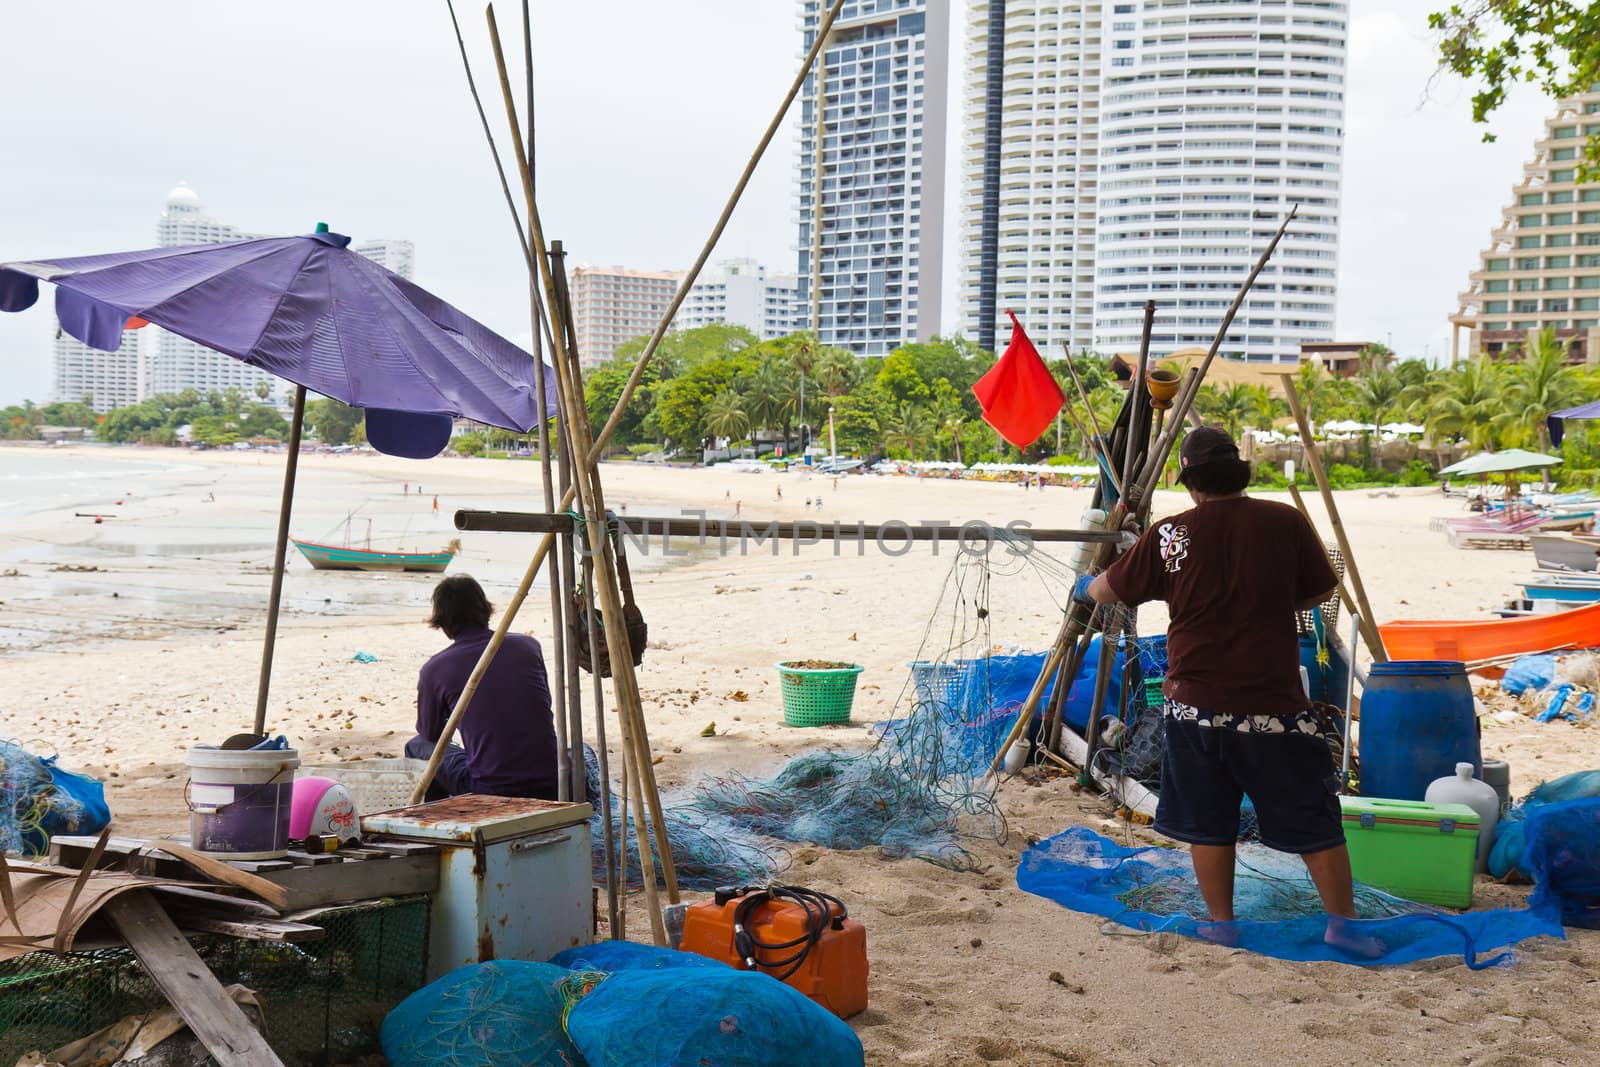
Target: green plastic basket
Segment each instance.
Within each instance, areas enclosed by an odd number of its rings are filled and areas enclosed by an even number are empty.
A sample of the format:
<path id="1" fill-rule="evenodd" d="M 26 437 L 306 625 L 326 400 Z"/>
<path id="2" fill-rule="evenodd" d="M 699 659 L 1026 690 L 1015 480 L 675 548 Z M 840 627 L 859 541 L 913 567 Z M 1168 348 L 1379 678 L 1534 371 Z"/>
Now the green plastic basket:
<path id="1" fill-rule="evenodd" d="M 858 676 L 864 669 L 861 665 L 823 669 L 794 667 L 784 661 L 774 664 L 779 671 L 785 724 L 797 727 L 810 727 L 848 723 Z"/>
<path id="2" fill-rule="evenodd" d="M 1158 708 L 1164 706 L 1165 698 L 1163 692 L 1165 677 L 1155 677 L 1144 679 L 1144 698 L 1147 707 L 1154 707 Z"/>

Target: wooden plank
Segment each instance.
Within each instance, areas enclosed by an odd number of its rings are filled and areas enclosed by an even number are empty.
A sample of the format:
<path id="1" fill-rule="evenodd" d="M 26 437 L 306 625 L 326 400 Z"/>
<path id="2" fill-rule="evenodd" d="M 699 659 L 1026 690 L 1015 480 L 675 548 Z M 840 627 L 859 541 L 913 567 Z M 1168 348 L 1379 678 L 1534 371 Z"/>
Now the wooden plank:
<path id="1" fill-rule="evenodd" d="M 339 849 L 337 854 L 341 859 L 362 861 L 367 860 L 382 860 L 390 858 L 392 853 L 380 849 L 355 846 L 347 846 Z"/>
<path id="2" fill-rule="evenodd" d="M 287 869 L 295 865 L 287 859 L 281 860 L 231 861 L 227 861 L 230 866 L 247 873 L 258 874 L 271 871 Z"/>
<path id="3" fill-rule="evenodd" d="M 417 842 L 388 839 L 364 840 L 364 848 L 385 852 L 393 856 L 409 856 L 436 853 L 439 849 L 439 845 Z"/>
<path id="4" fill-rule="evenodd" d="M 246 940 L 298 943 L 320 940 L 325 936 L 325 930 L 318 926 L 283 920 L 228 920 L 180 911 L 175 917 L 175 921 L 185 932 L 213 933 Z"/>
<path id="5" fill-rule="evenodd" d="M 180 901 L 185 909 L 202 909 L 212 913 L 236 917 L 275 918 L 279 913 L 277 909 L 253 898 L 226 895 L 188 886 L 154 885 L 150 889 Z"/>
<path id="6" fill-rule="evenodd" d="M 242 889 L 281 909 L 285 906 L 286 900 L 273 884 L 262 877 L 235 869 L 226 863 L 198 852 L 185 845 L 168 840 L 153 842 L 153 847 L 168 851 L 213 880 Z"/>
<path id="7" fill-rule="evenodd" d="M 131 838 L 113 837 L 108 839 L 106 847 L 97 866 L 101 869 L 114 868 L 148 876 L 167 878 L 183 878 L 189 871 L 181 861 L 169 855 L 139 854 L 148 842 Z M 49 853 L 51 862 L 55 865 L 76 870 L 81 869 L 97 839 L 92 836 L 62 835 L 52 839 Z"/>
<path id="8" fill-rule="evenodd" d="M 309 853 L 290 849 L 288 853 L 288 859 L 291 863 L 304 866 L 314 866 L 341 863 L 342 859 L 334 853 Z"/>
<path id="9" fill-rule="evenodd" d="M 157 900 L 146 891 L 136 890 L 117 895 L 102 908 L 169 1002 L 221 1067 L 283 1067 L 279 1058 L 201 960 Z"/>
<path id="10" fill-rule="evenodd" d="M 428 854 L 399 857 L 383 862 L 356 862 L 316 866 L 297 866 L 287 870 L 270 872 L 260 876 L 274 883 L 286 892 L 288 904 L 284 911 L 296 911 L 326 905 L 386 897 L 433 893 L 437 889 L 439 874 L 439 857 L 431 850 Z"/>

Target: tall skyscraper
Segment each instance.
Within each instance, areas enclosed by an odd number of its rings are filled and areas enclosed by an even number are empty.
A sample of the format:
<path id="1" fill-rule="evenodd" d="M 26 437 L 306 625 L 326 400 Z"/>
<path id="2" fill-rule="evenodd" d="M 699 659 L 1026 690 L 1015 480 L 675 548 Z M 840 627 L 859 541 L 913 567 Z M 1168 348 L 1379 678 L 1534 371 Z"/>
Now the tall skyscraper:
<path id="1" fill-rule="evenodd" d="M 1576 184 L 1576 168 L 1588 138 L 1600 132 L 1600 91 L 1562 100 L 1534 145 L 1534 158 L 1524 169 L 1477 268 L 1471 272 L 1452 322 L 1452 360 L 1485 352 L 1496 356 L 1511 347 L 1529 344 L 1540 331 L 1550 327 L 1567 346 L 1572 361 L 1600 362 L 1600 184 Z M 1468 331 L 1464 354 L 1459 344 L 1459 333 Z"/>
<path id="2" fill-rule="evenodd" d="M 194 389 L 203 393 L 236 388 L 254 397 L 258 383 L 266 383 L 268 400 L 280 399 L 280 379 L 247 364 L 165 330 L 157 330 L 153 366 L 146 371 L 146 394 L 162 394 Z M 196 192 L 184 182 L 169 192 L 164 211 L 157 224 L 158 245 L 165 247 L 218 243 L 264 236 L 245 232 L 209 216 Z M 351 250 L 408 279 L 412 277 L 415 259 L 414 244 L 403 240 L 370 239 L 351 243 Z"/>
<path id="3" fill-rule="evenodd" d="M 883 355 L 904 342 L 931 337 L 940 327 L 949 0 L 847 0 L 804 87 L 797 178 L 800 283 L 807 306 L 807 320 L 824 342 L 864 355 Z M 810 49 L 827 5 L 823 0 L 800 0 L 804 48 Z"/>
<path id="4" fill-rule="evenodd" d="M 101 413 L 136 403 L 141 397 L 141 355 L 139 331 L 125 329 L 119 349 L 112 353 L 89 347 L 62 330 L 58 323 L 53 345 L 53 400 L 65 402 L 83 402 L 87 396 L 94 411 Z"/>
<path id="5" fill-rule="evenodd" d="M 1158 350 L 1209 344 L 1226 306 L 1290 205 L 1299 204 L 1298 219 L 1261 275 L 1222 352 L 1240 359 L 1297 361 L 1301 343 L 1333 339 L 1348 7 L 1342 0 L 1240 0 L 1220 6 L 1211 0 L 974 0 L 968 50 L 983 52 L 968 68 L 963 226 L 964 326 L 977 339 L 994 344 L 994 322 L 1006 306 L 1020 312 L 1037 342 L 1111 352 L 1137 349 L 1145 301 L 1154 299 L 1159 309 L 1152 343 Z"/>
<path id="6" fill-rule="evenodd" d="M 691 288 L 674 321 L 675 329 L 691 329 L 715 323 L 727 323 L 745 326 L 763 340 L 774 339 L 805 329 L 805 316 L 796 275 L 769 272 L 753 259 L 741 258 L 723 261 L 704 271 Z"/>
<path id="7" fill-rule="evenodd" d="M 676 271 L 641 271 L 618 267 L 579 265 L 571 272 L 571 291 L 574 325 L 581 365 L 590 367 L 609 360 L 620 345 L 634 338 L 653 333 L 668 309 L 684 274 Z"/>

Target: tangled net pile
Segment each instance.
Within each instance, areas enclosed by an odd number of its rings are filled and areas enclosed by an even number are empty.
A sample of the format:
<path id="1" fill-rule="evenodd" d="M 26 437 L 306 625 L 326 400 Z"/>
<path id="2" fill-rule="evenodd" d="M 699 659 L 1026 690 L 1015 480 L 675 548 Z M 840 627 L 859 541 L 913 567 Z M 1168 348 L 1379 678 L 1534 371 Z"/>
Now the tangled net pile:
<path id="1" fill-rule="evenodd" d="M 794 758 L 770 779 L 735 775 L 702 780 L 684 806 L 715 824 L 772 838 L 846 850 L 876 847 L 888 858 L 911 856 L 953 869 L 970 869 L 976 861 L 962 844 L 963 838 L 1005 839 L 1006 824 L 996 799 L 996 781 L 985 774 L 1043 663 L 1044 656 L 994 656 L 988 601 L 992 579 L 1031 570 L 1053 579 L 1052 589 L 1070 585 L 1070 571 L 1038 550 L 1022 555 L 957 553 L 933 609 L 911 677 L 895 704 L 910 707 L 906 715 L 883 724 L 876 744 L 866 752 L 810 752 Z"/>

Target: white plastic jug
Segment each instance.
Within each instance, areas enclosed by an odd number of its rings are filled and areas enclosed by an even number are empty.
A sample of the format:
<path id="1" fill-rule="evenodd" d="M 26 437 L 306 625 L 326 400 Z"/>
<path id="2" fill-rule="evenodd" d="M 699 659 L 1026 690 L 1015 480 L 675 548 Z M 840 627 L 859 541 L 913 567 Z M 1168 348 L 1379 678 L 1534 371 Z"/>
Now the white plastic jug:
<path id="1" fill-rule="evenodd" d="M 1472 763 L 1458 762 L 1455 775 L 1435 779 L 1427 788 L 1424 800 L 1431 804 L 1459 803 L 1467 805 L 1479 815 L 1480 821 L 1476 861 L 1476 869 L 1480 874 L 1487 869 L 1487 857 L 1493 842 L 1495 828 L 1499 818 L 1500 802 L 1498 795 L 1493 787 L 1474 777 L 1474 767 Z"/>

